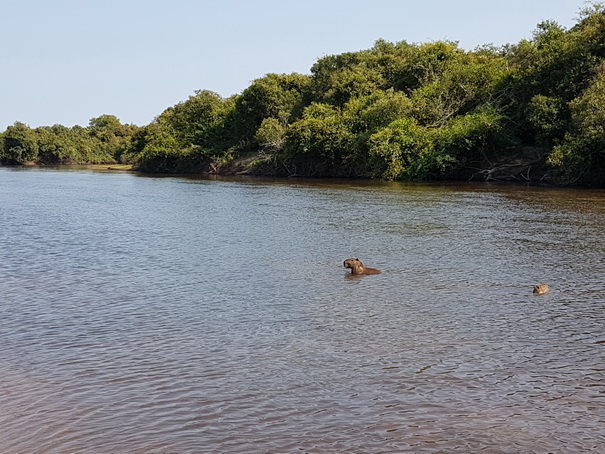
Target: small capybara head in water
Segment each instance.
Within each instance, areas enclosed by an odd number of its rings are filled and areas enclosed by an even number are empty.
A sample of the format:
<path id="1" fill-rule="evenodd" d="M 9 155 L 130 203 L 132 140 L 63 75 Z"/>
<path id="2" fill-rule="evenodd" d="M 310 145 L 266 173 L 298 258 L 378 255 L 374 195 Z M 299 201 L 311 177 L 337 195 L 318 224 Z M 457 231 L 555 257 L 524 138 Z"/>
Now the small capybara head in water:
<path id="1" fill-rule="evenodd" d="M 534 286 L 533 293 L 537 295 L 543 295 L 549 292 L 549 286 L 546 284 L 539 284 Z"/>
<path id="2" fill-rule="evenodd" d="M 349 258 L 344 261 L 344 267 L 351 269 L 351 274 L 357 275 L 380 274 L 381 272 L 380 270 L 373 268 L 366 267 L 358 258 Z"/>

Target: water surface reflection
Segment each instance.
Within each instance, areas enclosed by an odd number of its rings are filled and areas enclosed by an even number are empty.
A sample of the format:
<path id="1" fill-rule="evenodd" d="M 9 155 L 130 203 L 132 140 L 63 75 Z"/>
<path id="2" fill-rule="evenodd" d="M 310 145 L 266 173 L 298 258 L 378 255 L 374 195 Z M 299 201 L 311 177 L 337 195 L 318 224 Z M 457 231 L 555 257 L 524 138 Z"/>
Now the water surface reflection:
<path id="1" fill-rule="evenodd" d="M 0 409 L 0 451 L 5 452 L 481 452 L 604 452 L 604 314 L 605 244 L 602 219 L 605 209 L 604 192 L 479 185 L 407 185 L 379 183 L 153 178 L 123 174 L 74 171 L 0 169 Z M 383 271 L 381 275 L 347 279 L 341 260 L 354 255 Z M 551 294 L 537 298 L 530 292 L 537 281 L 551 284 Z"/>

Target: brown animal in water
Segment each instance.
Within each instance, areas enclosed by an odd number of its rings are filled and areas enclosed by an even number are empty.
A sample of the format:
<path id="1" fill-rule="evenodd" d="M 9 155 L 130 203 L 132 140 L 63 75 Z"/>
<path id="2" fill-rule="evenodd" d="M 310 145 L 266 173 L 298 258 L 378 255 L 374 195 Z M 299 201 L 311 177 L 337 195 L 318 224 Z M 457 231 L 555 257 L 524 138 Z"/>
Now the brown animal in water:
<path id="1" fill-rule="evenodd" d="M 344 267 L 351 269 L 351 274 L 356 275 L 382 274 L 380 270 L 373 268 L 366 267 L 358 258 L 349 258 L 344 261 Z"/>
<path id="2" fill-rule="evenodd" d="M 549 291 L 550 290 L 548 285 L 546 284 L 539 284 L 534 286 L 533 293 L 537 295 L 543 295 L 548 293 Z"/>

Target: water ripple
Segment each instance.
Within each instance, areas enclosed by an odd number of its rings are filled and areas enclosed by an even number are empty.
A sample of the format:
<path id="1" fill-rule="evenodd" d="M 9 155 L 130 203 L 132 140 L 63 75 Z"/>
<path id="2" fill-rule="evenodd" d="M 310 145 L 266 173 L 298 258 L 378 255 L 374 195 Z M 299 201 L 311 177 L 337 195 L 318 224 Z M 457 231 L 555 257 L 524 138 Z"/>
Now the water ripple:
<path id="1" fill-rule="evenodd" d="M 601 222 L 605 208 L 602 193 L 487 186 L 436 186 L 351 183 L 191 180 L 175 178 L 144 178 L 122 174 L 0 169 L 0 295 L 0 450 L 7 453 L 106 452 L 151 453 L 186 452 L 429 452 L 552 453 L 604 452 L 605 376 L 604 292 L 605 252 Z M 346 277 L 341 259 L 358 255 L 384 274 L 359 278 Z M 535 297 L 531 286 L 541 281 L 552 283 L 550 295 Z"/>

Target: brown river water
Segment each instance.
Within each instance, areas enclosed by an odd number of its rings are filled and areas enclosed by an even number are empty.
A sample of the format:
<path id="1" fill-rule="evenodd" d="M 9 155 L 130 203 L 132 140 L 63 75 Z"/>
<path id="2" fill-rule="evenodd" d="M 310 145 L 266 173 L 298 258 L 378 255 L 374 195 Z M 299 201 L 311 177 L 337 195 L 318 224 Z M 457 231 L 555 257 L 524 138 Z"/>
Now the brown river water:
<path id="1" fill-rule="evenodd" d="M 395 183 L 293 180 L 164 178 L 85 170 L 0 168 L 0 453 L 605 453 L 605 190 L 577 190 L 479 184 L 408 185 Z M 355 256 L 383 274 L 359 277 L 347 276 L 342 261 Z M 532 295 L 533 284 L 548 283 L 552 290 L 545 296 Z"/>

